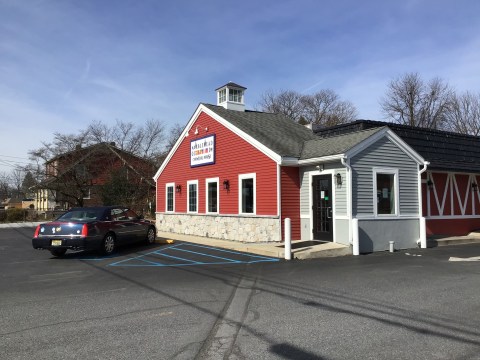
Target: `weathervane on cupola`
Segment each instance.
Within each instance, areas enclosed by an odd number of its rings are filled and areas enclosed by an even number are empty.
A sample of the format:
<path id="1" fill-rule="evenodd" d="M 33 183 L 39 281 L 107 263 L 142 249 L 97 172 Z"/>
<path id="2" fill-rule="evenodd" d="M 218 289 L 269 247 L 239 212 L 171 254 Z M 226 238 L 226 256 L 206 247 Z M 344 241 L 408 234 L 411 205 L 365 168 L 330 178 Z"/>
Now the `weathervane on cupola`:
<path id="1" fill-rule="evenodd" d="M 217 95 L 217 105 L 225 108 L 226 109 L 238 111 L 245 111 L 244 94 L 246 88 L 242 86 L 232 82 L 228 82 L 228 83 L 216 89 Z"/>

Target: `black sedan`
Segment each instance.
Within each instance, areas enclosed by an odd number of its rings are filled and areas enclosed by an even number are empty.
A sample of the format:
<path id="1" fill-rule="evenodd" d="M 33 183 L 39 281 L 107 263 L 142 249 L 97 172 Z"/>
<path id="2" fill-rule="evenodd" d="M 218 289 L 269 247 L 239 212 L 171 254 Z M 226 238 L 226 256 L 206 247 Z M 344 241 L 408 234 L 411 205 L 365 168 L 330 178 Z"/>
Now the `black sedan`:
<path id="1" fill-rule="evenodd" d="M 118 245 L 140 241 L 150 244 L 155 243 L 156 229 L 153 223 L 145 219 L 126 207 L 116 206 L 106 206 L 102 207 L 91 207 L 73 208 L 59 217 L 54 221 L 38 225 L 35 231 L 32 241 L 33 249 L 47 249 L 55 256 L 63 256 L 67 250 L 97 250 L 106 255 L 112 254 Z"/>

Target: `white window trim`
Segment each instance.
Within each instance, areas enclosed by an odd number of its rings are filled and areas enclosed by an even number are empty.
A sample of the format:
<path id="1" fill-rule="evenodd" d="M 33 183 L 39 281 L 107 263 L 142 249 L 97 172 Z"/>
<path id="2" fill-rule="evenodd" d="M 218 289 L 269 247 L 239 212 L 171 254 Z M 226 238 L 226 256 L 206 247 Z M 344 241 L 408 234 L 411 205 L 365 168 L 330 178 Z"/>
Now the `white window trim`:
<path id="1" fill-rule="evenodd" d="M 400 216 L 399 205 L 399 170 L 396 168 L 373 168 L 373 200 L 374 218 L 397 218 Z M 377 174 L 383 174 L 394 175 L 394 208 L 395 214 L 378 214 L 377 191 Z"/>
<path id="2" fill-rule="evenodd" d="M 85 200 L 90 200 L 91 198 L 91 187 L 89 187 L 88 190 L 88 195 L 87 195 L 84 197 L 82 198 Z"/>
<path id="3" fill-rule="evenodd" d="M 228 100 L 227 96 L 228 96 L 226 87 L 225 89 L 220 89 L 218 92 L 218 101 L 219 103 L 223 103 L 227 101 Z"/>
<path id="4" fill-rule="evenodd" d="M 199 201 L 199 193 L 198 180 L 189 180 L 191 181 L 187 181 L 187 213 L 198 213 L 199 209 L 198 207 Z M 196 211 L 190 211 L 190 193 L 190 185 L 191 185 L 194 184 L 196 185 L 196 190 L 197 194 L 196 197 Z"/>
<path id="5" fill-rule="evenodd" d="M 170 213 L 175 212 L 175 190 L 176 192 L 175 183 L 173 182 L 169 183 L 166 183 L 165 186 L 165 212 L 169 212 Z M 173 188 L 173 211 L 169 211 L 168 208 L 168 188 L 171 187 Z"/>
<path id="6" fill-rule="evenodd" d="M 218 214 L 219 212 L 219 201 L 220 195 L 219 182 L 219 178 L 217 177 L 215 178 L 207 178 L 205 181 L 205 213 L 210 214 Z M 209 209 L 209 193 L 208 184 L 211 183 L 216 183 L 217 193 L 217 211 L 215 212 L 210 212 Z"/>
<path id="7" fill-rule="evenodd" d="M 239 174 L 238 177 L 238 206 L 239 206 L 238 210 L 239 214 L 244 215 L 256 215 L 257 211 L 256 212 L 257 200 L 256 178 L 256 173 L 250 173 L 246 174 Z M 254 197 L 253 202 L 254 200 L 254 204 L 253 213 L 244 213 L 242 210 L 242 180 L 244 180 L 245 179 L 253 179 Z"/>

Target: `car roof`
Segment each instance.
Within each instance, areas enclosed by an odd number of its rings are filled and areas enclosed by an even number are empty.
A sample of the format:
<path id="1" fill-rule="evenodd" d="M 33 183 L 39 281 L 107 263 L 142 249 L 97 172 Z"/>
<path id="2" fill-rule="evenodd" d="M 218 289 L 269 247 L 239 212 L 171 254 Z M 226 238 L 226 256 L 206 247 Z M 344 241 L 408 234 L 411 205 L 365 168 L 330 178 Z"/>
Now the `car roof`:
<path id="1" fill-rule="evenodd" d="M 92 206 L 78 207 L 74 207 L 68 210 L 73 210 L 88 209 L 92 210 L 93 209 L 104 209 L 121 208 L 128 208 L 128 207 L 120 205 L 115 205 L 111 206 Z"/>

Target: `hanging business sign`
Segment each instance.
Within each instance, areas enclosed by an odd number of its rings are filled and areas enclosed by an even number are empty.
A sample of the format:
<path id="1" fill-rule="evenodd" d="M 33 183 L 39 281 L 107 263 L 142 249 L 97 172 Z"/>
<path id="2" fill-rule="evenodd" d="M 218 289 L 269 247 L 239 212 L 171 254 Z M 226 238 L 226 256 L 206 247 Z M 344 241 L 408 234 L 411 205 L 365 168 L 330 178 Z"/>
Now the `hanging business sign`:
<path id="1" fill-rule="evenodd" d="M 195 167 L 200 166 L 214 164 L 215 162 L 215 135 L 210 135 L 205 137 L 193 140 L 192 139 L 190 143 L 191 149 L 191 154 L 190 163 L 191 167 Z"/>

